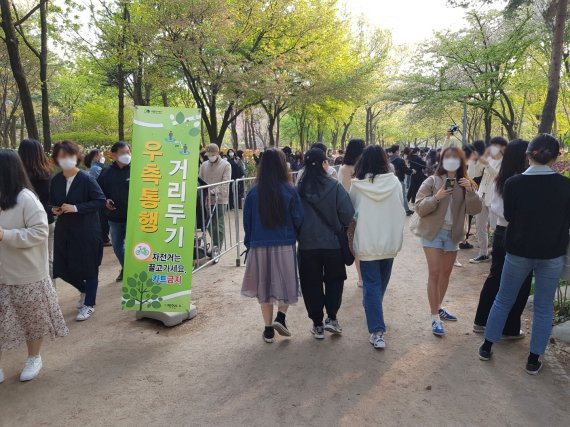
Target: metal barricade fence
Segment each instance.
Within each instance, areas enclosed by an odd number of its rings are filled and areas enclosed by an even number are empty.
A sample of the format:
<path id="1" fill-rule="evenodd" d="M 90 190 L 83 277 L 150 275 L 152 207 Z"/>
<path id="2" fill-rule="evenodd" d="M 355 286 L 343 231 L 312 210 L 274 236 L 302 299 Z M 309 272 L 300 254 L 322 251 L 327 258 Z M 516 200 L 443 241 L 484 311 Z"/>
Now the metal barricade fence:
<path id="1" fill-rule="evenodd" d="M 197 191 L 197 201 L 196 228 L 194 238 L 194 257 L 193 272 L 197 272 L 210 265 L 218 263 L 221 257 L 234 249 L 236 250 L 236 266 L 240 266 L 243 247 L 243 206 L 245 198 L 255 182 L 256 177 L 248 177 L 235 180 L 225 181 L 220 183 L 198 186 Z M 295 184 L 299 172 L 291 172 L 291 183 Z"/>

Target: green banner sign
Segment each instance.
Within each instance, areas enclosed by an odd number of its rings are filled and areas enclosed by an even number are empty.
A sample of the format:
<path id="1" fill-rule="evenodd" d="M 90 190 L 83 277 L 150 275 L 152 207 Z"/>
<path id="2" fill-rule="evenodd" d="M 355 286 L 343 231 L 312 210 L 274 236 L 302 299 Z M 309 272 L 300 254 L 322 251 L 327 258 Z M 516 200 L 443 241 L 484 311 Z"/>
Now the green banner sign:
<path id="1" fill-rule="evenodd" d="M 197 193 L 197 183 L 200 142 L 201 115 L 199 109 L 186 109 L 155 107 L 135 107 L 132 144 L 132 155 L 129 196 L 129 204 L 125 250 L 124 280 L 122 291 L 122 306 L 124 310 L 171 312 L 188 312 L 190 307 Z"/>

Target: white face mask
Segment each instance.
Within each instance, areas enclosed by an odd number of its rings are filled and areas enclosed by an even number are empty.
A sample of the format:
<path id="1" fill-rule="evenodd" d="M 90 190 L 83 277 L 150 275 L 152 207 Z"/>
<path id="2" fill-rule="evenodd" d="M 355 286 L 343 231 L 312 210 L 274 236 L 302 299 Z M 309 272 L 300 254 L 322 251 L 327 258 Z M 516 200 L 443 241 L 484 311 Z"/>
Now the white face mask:
<path id="1" fill-rule="evenodd" d="M 454 172 L 458 170 L 461 165 L 461 162 L 459 158 L 455 157 L 449 157 L 451 158 L 447 158 L 443 159 L 443 167 L 446 171 L 450 172 Z"/>
<path id="2" fill-rule="evenodd" d="M 489 151 L 492 157 L 496 157 L 500 152 L 500 148 L 498 146 L 494 145 L 492 145 L 491 147 L 490 145 Z"/>
<path id="3" fill-rule="evenodd" d="M 102 166 L 103 165 L 107 162 L 106 161 L 105 157 L 101 157 L 99 160 L 99 162 Z"/>
<path id="4" fill-rule="evenodd" d="M 208 160 L 212 163 L 217 161 L 218 157 L 217 155 L 210 155 L 209 157 L 208 155 Z"/>
<path id="5" fill-rule="evenodd" d="M 121 163 L 125 165 L 129 165 L 131 161 L 131 155 L 129 154 L 123 154 L 119 156 L 118 156 L 117 160 Z"/>
<path id="6" fill-rule="evenodd" d="M 71 156 L 73 157 L 69 157 L 63 158 L 58 160 L 58 163 L 62 170 L 66 171 L 71 170 L 76 167 L 77 163 L 77 157 L 75 156 Z"/>
<path id="7" fill-rule="evenodd" d="M 233 152 L 229 152 L 228 155 L 229 158 L 233 158 L 234 157 L 234 153 Z"/>

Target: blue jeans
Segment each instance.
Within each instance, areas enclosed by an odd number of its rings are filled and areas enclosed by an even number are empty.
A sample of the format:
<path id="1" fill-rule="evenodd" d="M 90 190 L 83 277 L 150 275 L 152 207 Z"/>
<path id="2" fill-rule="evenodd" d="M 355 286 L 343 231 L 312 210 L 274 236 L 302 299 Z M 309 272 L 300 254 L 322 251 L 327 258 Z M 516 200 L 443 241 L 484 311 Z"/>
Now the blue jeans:
<path id="1" fill-rule="evenodd" d="M 126 228 L 126 222 L 117 222 L 109 221 L 109 225 L 111 234 L 111 239 L 112 245 L 114 252 L 122 267 L 123 267 L 124 263 L 125 244 Z"/>
<path id="2" fill-rule="evenodd" d="M 401 181 L 402 190 L 403 196 L 403 205 L 406 212 L 406 214 L 410 210 L 407 199 L 407 191 L 405 181 Z"/>
<path id="3" fill-rule="evenodd" d="M 384 296 L 391 274 L 394 258 L 371 261 L 360 261 L 360 265 L 363 283 L 363 303 L 365 311 L 368 329 L 370 333 L 381 332 L 385 332 L 386 328 L 384 320 L 382 304 Z"/>
<path id="4" fill-rule="evenodd" d="M 94 277 L 96 278 L 87 279 L 76 282 L 70 283 L 81 293 L 85 293 L 85 300 L 84 305 L 94 307 L 96 303 L 96 298 L 98 286 L 98 277 Z"/>
<path id="5" fill-rule="evenodd" d="M 530 259 L 517 256 L 507 253 L 504 264 L 499 290 L 488 318 L 484 337 L 489 341 L 496 342 L 500 341 L 508 315 L 515 302 L 520 289 L 528 275 L 534 270 L 535 278 L 535 285 L 533 321 L 530 348 L 530 352 L 540 355 L 545 353 L 551 331 L 553 318 L 553 303 L 555 295 L 564 266 L 564 256 L 552 259 Z"/>

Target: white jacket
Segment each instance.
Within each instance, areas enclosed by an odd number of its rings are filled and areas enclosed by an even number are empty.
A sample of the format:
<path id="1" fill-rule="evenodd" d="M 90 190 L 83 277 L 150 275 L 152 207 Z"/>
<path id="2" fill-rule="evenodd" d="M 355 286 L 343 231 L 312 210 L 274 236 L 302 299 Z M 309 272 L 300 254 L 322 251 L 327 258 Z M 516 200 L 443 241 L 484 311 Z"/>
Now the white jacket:
<path id="1" fill-rule="evenodd" d="M 495 180 L 498 174 L 501 167 L 502 162 L 502 158 L 498 160 L 493 159 L 489 159 L 489 163 L 485 168 L 479 190 L 478 194 L 482 199 L 485 205 L 489 207 L 491 205 L 494 192 Z"/>
<path id="2" fill-rule="evenodd" d="M 356 226 L 353 245 L 355 256 L 363 261 L 370 261 L 394 258 L 401 249 L 403 241 L 403 232 L 406 215 L 403 205 L 403 195 L 400 181 L 392 172 L 375 176 L 373 180 L 367 179 L 359 180 L 353 178 L 350 190 L 350 196 L 355 210 Z"/>
<path id="3" fill-rule="evenodd" d="M 0 210 L 0 225 L 4 230 L 4 236 L 0 244 L 0 284 L 9 285 L 24 285 L 38 282 L 49 277 L 48 256 L 48 222 L 46 212 L 36 195 L 28 189 L 24 189 L 18 194 L 16 205 L 9 210 Z"/>

